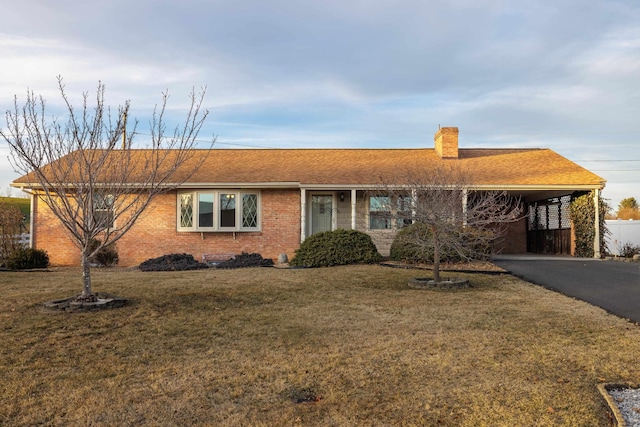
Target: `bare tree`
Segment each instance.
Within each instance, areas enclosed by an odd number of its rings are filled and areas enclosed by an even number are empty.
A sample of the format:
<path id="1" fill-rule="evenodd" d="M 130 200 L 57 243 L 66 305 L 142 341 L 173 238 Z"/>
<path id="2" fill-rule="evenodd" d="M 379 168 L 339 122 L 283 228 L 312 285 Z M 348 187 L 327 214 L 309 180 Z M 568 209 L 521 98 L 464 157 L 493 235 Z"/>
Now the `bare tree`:
<path id="1" fill-rule="evenodd" d="M 29 92 L 24 106 L 20 107 L 16 95 L 13 110 L 6 113 L 7 128 L 0 135 L 10 145 L 13 168 L 27 175 L 21 179 L 51 211 L 59 221 L 81 253 L 82 277 L 82 292 L 77 299 L 81 301 L 96 301 L 91 285 L 90 258 L 103 248 L 116 242 L 132 228 L 138 218 L 156 196 L 175 188 L 187 179 L 199 168 L 207 152 L 194 151 L 197 136 L 208 114 L 208 110 L 202 108 L 205 92 L 204 87 L 197 96 L 194 90 L 190 95 L 190 104 L 185 120 L 167 135 L 165 117 L 169 92 L 162 92 L 162 103 L 154 108 L 150 124 L 150 138 L 145 149 L 131 149 L 138 124 L 136 119 L 128 131 L 125 123 L 130 107 L 129 101 L 119 106 L 115 118 L 104 100 L 105 88 L 103 83 L 98 84 L 94 106 L 89 107 L 89 94 L 84 92 L 82 109 L 75 109 L 66 93 L 62 78 L 58 76 L 58 86 L 68 117 L 62 122 L 55 118 L 47 120 L 44 99 Z M 101 244 L 94 245 L 97 238 Z"/>
<path id="2" fill-rule="evenodd" d="M 23 225 L 24 215 L 18 206 L 8 204 L 0 200 L 0 261 L 7 258 L 12 253 L 20 247 L 20 235 L 23 231 L 24 223 Z"/>
<path id="3" fill-rule="evenodd" d="M 387 221 L 387 227 L 399 229 L 414 223 L 409 233 L 403 235 L 402 244 L 409 245 L 418 251 L 433 256 L 434 282 L 440 282 L 440 263 L 443 253 L 456 254 L 459 259 L 468 261 L 485 257 L 492 244 L 506 233 L 506 225 L 521 219 L 523 211 L 520 201 L 508 195 L 506 191 L 489 191 L 478 188 L 472 184 L 472 176 L 464 172 L 454 164 L 446 164 L 439 167 L 418 172 L 406 172 L 392 180 L 402 185 L 384 183 L 370 193 L 378 205 L 375 209 L 381 220 Z"/>

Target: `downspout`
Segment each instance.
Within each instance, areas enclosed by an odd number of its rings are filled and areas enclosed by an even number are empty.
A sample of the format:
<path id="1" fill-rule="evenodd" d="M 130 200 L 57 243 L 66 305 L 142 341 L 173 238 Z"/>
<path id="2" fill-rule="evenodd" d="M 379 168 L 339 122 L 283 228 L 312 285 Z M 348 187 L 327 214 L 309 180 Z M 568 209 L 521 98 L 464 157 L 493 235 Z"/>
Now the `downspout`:
<path id="1" fill-rule="evenodd" d="M 600 215 L 599 208 L 600 210 L 599 202 L 599 198 L 600 190 L 595 188 L 594 195 L 595 216 L 594 220 L 595 222 L 594 245 L 594 258 L 599 259 L 601 258 L 600 237 L 600 221 L 599 219 Z"/>
<path id="2" fill-rule="evenodd" d="M 35 209 L 36 197 L 34 192 L 31 192 L 30 197 L 31 198 L 30 205 L 30 219 L 29 242 L 29 247 L 31 248 L 35 247 L 33 246 L 35 231 L 34 225 L 35 221 L 35 214 L 34 216 Z"/>
<path id="3" fill-rule="evenodd" d="M 300 201 L 301 205 L 301 214 L 300 223 L 301 227 L 300 236 L 300 243 L 304 242 L 306 238 L 306 191 L 303 187 L 301 190 L 301 197 Z"/>

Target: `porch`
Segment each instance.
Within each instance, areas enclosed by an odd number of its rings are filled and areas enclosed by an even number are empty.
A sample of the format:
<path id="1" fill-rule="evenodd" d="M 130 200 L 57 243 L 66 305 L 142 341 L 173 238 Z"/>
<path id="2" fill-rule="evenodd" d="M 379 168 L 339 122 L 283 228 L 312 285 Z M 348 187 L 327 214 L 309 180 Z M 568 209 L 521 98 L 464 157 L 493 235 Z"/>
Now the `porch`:
<path id="1" fill-rule="evenodd" d="M 524 219 L 510 225 L 501 243 L 500 252 L 508 254 L 532 253 L 569 255 L 573 253 L 571 224 L 569 216 L 569 205 L 573 191 L 565 190 L 552 192 L 548 191 L 518 190 L 513 189 L 508 192 L 513 196 L 519 197 L 525 208 Z M 302 188 L 300 194 L 301 205 L 300 230 L 300 242 L 304 241 L 308 236 L 321 232 L 335 230 L 340 228 L 358 230 L 369 234 L 383 256 L 388 256 L 391 244 L 398 229 L 393 222 L 386 224 L 379 224 L 371 219 L 371 208 L 369 204 L 369 190 L 365 188 L 337 188 Z M 594 245 L 596 259 L 600 257 L 599 239 L 595 238 Z"/>

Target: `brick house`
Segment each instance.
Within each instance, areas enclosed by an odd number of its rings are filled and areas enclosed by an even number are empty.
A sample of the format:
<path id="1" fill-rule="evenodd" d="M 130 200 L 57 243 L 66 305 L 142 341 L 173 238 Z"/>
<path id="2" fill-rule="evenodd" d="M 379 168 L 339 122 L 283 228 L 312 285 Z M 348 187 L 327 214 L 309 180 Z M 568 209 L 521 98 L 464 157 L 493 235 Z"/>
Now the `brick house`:
<path id="1" fill-rule="evenodd" d="M 133 227 L 117 244 L 121 266 L 135 265 L 147 259 L 170 253 L 189 253 L 198 259 L 205 254 L 255 252 L 276 259 L 281 253 L 291 257 L 304 239 L 313 233 L 340 228 L 361 230 L 372 235 L 382 254 L 388 253 L 388 244 L 381 237 L 394 233 L 394 223 L 375 220 L 375 199 L 369 193 L 383 180 L 391 180 L 401 170 L 425 171 L 445 162 L 454 162 L 471 175 L 478 190 L 506 190 L 527 205 L 526 217 L 510 226 L 501 248 L 503 253 L 523 253 L 530 252 L 572 254 L 571 224 L 567 217 L 570 196 L 576 192 L 595 191 L 596 196 L 604 188 L 605 180 L 548 149 L 464 149 L 458 147 L 458 128 L 446 127 L 436 131 L 434 148 L 407 149 L 223 149 L 210 151 L 199 170 L 176 190 L 158 196 Z M 47 250 L 53 265 L 79 265 L 79 251 L 67 237 L 45 204 L 32 194 L 32 246 Z M 13 181 L 12 186 L 34 193 L 25 176 Z M 599 255 L 599 247 L 594 243 L 595 253 Z"/>

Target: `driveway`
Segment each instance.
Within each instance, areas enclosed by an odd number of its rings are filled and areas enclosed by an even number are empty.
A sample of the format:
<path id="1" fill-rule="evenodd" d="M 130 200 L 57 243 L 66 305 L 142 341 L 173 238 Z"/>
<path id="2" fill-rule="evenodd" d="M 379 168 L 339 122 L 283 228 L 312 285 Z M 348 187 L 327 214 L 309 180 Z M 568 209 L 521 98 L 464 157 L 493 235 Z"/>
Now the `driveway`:
<path id="1" fill-rule="evenodd" d="M 621 317 L 640 323 L 640 263 L 634 262 L 607 261 L 592 259 L 557 256 L 513 255 L 499 255 L 492 260 L 495 264 L 507 270 L 516 276 L 528 281 L 593 304 Z"/>

